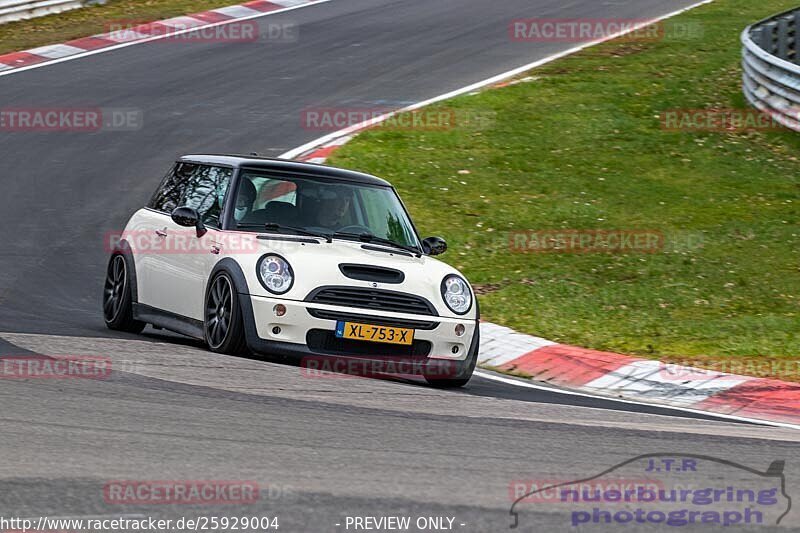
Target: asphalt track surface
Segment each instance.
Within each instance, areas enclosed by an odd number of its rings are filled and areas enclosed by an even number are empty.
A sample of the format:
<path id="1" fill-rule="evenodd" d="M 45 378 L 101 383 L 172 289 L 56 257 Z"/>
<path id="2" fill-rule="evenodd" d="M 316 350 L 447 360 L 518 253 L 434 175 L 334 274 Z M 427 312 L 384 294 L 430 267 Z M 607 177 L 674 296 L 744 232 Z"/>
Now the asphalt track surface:
<path id="1" fill-rule="evenodd" d="M 0 385 L 0 517 L 274 515 L 280 518 L 281 531 L 345 531 L 345 516 L 454 516 L 456 531 L 507 531 L 513 479 L 583 478 L 639 454 L 658 452 L 711 454 L 763 470 L 774 460 L 786 459 L 787 492 L 800 485 L 796 431 L 685 416 L 661 409 L 525 389 L 476 378 L 463 391 L 439 391 L 408 382 L 308 376 L 297 367 L 269 360 L 223 357 L 205 351 L 191 341 L 149 330 L 139 337 L 114 334 L 103 328 L 99 297 L 106 260 L 103 235 L 122 228 L 129 214 L 144 203 L 175 156 L 188 152 L 231 152 L 276 155 L 325 133 L 302 128 L 301 110 L 316 107 L 398 107 L 452 90 L 568 48 L 569 43 L 515 43 L 508 40 L 507 25 L 512 18 L 651 17 L 691 4 L 687 1 L 639 0 L 502 0 L 337 0 L 257 20 L 262 24 L 284 21 L 300 25 L 298 42 L 277 44 L 152 42 L 0 78 L 1 107 L 134 108 L 144 112 L 144 126 L 137 131 L 81 133 L 0 132 L 0 222 L 0 355 L 97 354 L 113 358 L 114 374 L 103 380 L 4 380 Z M 103 500 L 103 485 L 116 480 L 254 480 L 263 488 L 254 504 L 202 505 L 112 505 Z M 532 505 L 521 508 L 521 531 L 570 530 L 567 513 L 556 505 Z M 800 525 L 800 514 L 792 510 L 779 529 Z M 702 474 L 687 474 L 687 482 L 703 483 Z"/>

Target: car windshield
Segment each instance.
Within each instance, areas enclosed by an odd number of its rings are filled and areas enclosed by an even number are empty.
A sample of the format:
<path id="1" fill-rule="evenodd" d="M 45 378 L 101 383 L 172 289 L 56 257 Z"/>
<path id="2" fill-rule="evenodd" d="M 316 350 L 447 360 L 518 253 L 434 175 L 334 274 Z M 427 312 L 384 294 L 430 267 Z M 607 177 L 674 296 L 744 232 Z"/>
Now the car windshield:
<path id="1" fill-rule="evenodd" d="M 281 233 L 298 233 L 298 230 L 328 235 L 338 234 L 336 238 L 357 238 L 365 233 L 404 246 L 419 247 L 415 231 L 395 191 L 389 187 L 296 177 L 276 176 L 244 170 L 240 175 L 234 214 L 237 229 L 241 231 L 263 230 L 267 224 L 277 224 Z"/>

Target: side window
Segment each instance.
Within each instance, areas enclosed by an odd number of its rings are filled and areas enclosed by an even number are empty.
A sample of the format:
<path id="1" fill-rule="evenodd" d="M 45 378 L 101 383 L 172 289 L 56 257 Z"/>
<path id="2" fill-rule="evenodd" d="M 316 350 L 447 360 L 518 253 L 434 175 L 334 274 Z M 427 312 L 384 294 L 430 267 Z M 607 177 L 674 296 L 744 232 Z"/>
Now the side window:
<path id="1" fill-rule="evenodd" d="M 168 213 L 180 206 L 187 206 L 196 209 L 205 223 L 212 226 L 218 226 L 224 198 L 232 173 L 232 169 L 187 163 L 178 163 L 165 178 L 148 205 L 149 208 Z"/>
<path id="2" fill-rule="evenodd" d="M 179 173 L 178 169 L 186 165 L 180 164 L 176 164 L 166 175 L 158 189 L 154 194 L 147 206 L 148 208 L 169 213 L 177 207 L 178 207 L 186 184 L 185 173 Z"/>
<path id="3" fill-rule="evenodd" d="M 205 224 L 218 227 L 224 199 L 232 174 L 232 169 L 228 168 L 200 165 L 192 165 L 196 167 L 192 173 L 192 177 L 184 190 L 181 205 L 194 208 L 200 215 Z"/>

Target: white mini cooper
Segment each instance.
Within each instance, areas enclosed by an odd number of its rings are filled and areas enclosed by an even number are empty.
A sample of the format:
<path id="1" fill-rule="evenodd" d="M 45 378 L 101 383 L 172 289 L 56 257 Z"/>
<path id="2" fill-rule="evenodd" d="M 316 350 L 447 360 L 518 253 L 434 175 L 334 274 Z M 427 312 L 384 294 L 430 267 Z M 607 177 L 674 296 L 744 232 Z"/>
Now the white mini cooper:
<path id="1" fill-rule="evenodd" d="M 176 161 L 149 202 L 132 216 L 123 232 L 114 239 L 104 287 L 103 312 L 108 328 L 138 333 L 148 324 L 204 340 L 212 351 L 233 354 L 247 351 L 319 360 L 401 361 L 412 364 L 431 385 L 457 387 L 468 383 L 475 367 L 479 346 L 479 307 L 470 285 L 457 270 L 431 257 L 445 252 L 447 243 L 436 236 L 421 240 L 395 189 L 385 180 L 366 174 L 321 165 L 254 157 L 191 154 Z"/>

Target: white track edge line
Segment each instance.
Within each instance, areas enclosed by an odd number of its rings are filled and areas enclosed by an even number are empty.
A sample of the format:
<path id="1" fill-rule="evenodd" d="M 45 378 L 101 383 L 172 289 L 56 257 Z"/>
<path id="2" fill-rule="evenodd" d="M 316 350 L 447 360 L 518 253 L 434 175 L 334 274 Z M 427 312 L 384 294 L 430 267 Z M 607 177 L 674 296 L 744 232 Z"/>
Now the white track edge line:
<path id="1" fill-rule="evenodd" d="M 708 416 L 735 421 L 753 423 L 753 424 L 800 430 L 800 425 L 751 418 L 728 414 L 717 413 L 710 411 L 650 402 L 644 402 L 633 400 L 600 395 L 539 385 L 534 383 L 487 373 L 476 370 L 473 375 L 489 380 L 525 388 L 529 388 L 558 394 L 604 400 L 626 404 L 658 408 Z"/>
<path id="2" fill-rule="evenodd" d="M 139 40 L 117 44 L 64 57 L 26 66 L 0 71 L 0 77 L 14 74 L 59 63 L 112 51 L 127 47 L 172 37 L 190 32 L 272 15 L 328 2 L 332 0 L 313 0 L 306 3 L 262 13 L 213 23 L 209 23 L 159 35 L 152 36 Z M 87 37 L 95 37 L 102 38 L 103 33 Z M 182 15 L 190 18 L 193 14 Z M 26 52 L 26 49 L 19 52 Z M 161 22 L 157 20 L 152 22 Z"/>
<path id="3" fill-rule="evenodd" d="M 412 111 L 428 105 L 460 95 L 512 77 L 523 72 L 527 71 L 583 50 L 628 34 L 654 23 L 668 19 L 706 4 L 712 3 L 716 0 L 703 0 L 697 3 L 643 22 L 634 26 L 628 30 L 619 32 L 603 38 L 582 44 L 485 79 L 466 86 L 405 107 L 339 130 L 318 138 L 286 152 L 277 157 L 285 159 L 292 159 L 308 151 L 319 147 L 332 140 L 345 135 L 355 133 L 368 126 L 378 124 L 397 114 Z"/>

